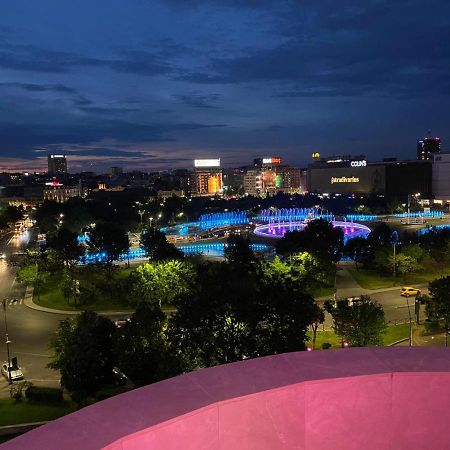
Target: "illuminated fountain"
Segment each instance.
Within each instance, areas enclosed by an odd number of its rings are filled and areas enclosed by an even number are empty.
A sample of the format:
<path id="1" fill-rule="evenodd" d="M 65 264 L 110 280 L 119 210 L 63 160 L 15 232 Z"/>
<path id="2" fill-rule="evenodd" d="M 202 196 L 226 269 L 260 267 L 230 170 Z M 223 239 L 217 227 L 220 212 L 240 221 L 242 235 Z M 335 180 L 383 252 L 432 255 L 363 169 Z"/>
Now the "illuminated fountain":
<path id="1" fill-rule="evenodd" d="M 258 226 L 254 229 L 254 233 L 259 236 L 269 238 L 282 238 L 288 231 L 301 231 L 308 225 L 308 221 L 272 221 L 267 224 Z M 367 226 L 353 222 L 335 221 L 331 221 L 333 227 L 342 229 L 344 236 L 344 241 L 356 237 L 367 237 L 371 230 Z"/>

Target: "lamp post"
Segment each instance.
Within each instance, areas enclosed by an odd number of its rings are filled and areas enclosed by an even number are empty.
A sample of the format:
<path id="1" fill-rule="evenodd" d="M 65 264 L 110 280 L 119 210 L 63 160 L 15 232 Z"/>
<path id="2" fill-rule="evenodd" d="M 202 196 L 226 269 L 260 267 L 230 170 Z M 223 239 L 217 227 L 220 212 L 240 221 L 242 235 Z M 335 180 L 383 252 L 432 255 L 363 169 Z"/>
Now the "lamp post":
<path id="1" fill-rule="evenodd" d="M 409 301 L 409 297 L 407 296 L 406 295 L 407 304 L 409 319 L 410 336 L 409 341 L 409 346 L 412 346 L 412 321 L 410 307 Z"/>
<path id="2" fill-rule="evenodd" d="M 393 246 L 393 275 L 395 278 L 396 274 L 396 246 L 398 242 L 398 234 L 396 230 L 394 230 L 391 235 L 391 242 Z"/>
<path id="3" fill-rule="evenodd" d="M 9 345 L 11 342 L 9 339 L 7 325 L 6 305 L 6 301 L 7 300 L 3 299 L 2 304 L 4 312 L 5 332 L 5 342 L 7 350 L 7 360 L 8 380 L 9 384 L 12 384 L 11 373 L 11 365 L 10 350 Z"/>

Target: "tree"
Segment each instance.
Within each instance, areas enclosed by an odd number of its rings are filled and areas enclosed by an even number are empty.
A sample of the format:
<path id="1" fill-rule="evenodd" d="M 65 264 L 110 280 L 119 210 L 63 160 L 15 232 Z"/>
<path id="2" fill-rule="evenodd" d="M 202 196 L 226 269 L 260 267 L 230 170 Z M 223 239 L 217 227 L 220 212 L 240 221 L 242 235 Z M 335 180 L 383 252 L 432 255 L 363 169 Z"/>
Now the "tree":
<path id="1" fill-rule="evenodd" d="M 116 346 L 116 353 L 118 357 L 118 366 L 133 382 L 137 386 L 141 386 L 161 380 L 181 373 L 181 368 L 177 360 L 170 351 L 168 342 L 165 334 L 166 316 L 156 304 L 141 302 L 137 307 L 131 319 L 120 328 Z"/>
<path id="2" fill-rule="evenodd" d="M 191 369 L 242 360 L 247 358 L 306 349 L 307 329 L 314 316 L 314 298 L 304 291 L 302 284 L 289 276 L 289 271 L 270 269 L 257 266 L 256 270 L 247 272 L 243 278 L 241 268 L 228 264 L 218 264 L 214 263 L 200 267 L 197 281 L 189 294 L 179 296 L 175 301 L 176 311 L 170 320 L 170 339 L 177 354 L 186 359 L 186 367 Z"/>
<path id="3" fill-rule="evenodd" d="M 267 283 L 277 280 L 283 279 L 287 282 L 291 281 L 300 286 L 303 292 L 313 293 L 319 288 L 324 287 L 329 285 L 330 280 L 332 273 L 334 276 L 334 267 L 330 262 L 320 260 L 316 257 L 307 252 L 294 254 L 289 260 L 281 260 L 277 256 L 271 262 L 260 262 L 260 268 L 263 272 L 262 276 Z"/>
<path id="4" fill-rule="evenodd" d="M 370 253 L 370 249 L 369 244 L 366 238 L 360 237 L 355 237 L 348 240 L 344 247 L 344 255 L 350 258 L 354 261 L 356 269 L 359 270 L 358 263 L 364 262 L 368 257 Z"/>
<path id="5" fill-rule="evenodd" d="M 33 285 L 38 301 L 40 300 L 40 296 L 41 286 L 46 281 L 50 274 L 41 267 L 46 259 L 46 255 L 44 253 L 35 251 L 31 252 L 30 250 L 27 257 L 23 262 L 17 274 L 17 280 L 21 283 L 29 285 Z"/>
<path id="6" fill-rule="evenodd" d="M 373 301 L 369 296 L 363 296 L 350 302 L 348 299 L 340 299 L 335 302 L 331 301 L 326 301 L 324 305 L 325 310 L 333 317 L 333 328 L 336 334 L 342 338 L 348 341 L 351 346 L 360 347 L 364 347 L 370 345 L 382 345 L 382 336 L 385 331 L 386 327 L 385 317 L 383 309 L 378 303 Z"/>
<path id="7" fill-rule="evenodd" d="M 450 276 L 445 276 L 429 283 L 429 288 L 430 298 L 427 304 L 427 315 L 437 317 L 435 318 L 443 319 L 445 327 L 445 346 L 448 347 L 448 338 L 450 318 Z"/>
<path id="8" fill-rule="evenodd" d="M 78 241 L 78 233 L 72 232 L 65 228 L 60 228 L 57 232 L 50 234 L 47 238 L 47 246 L 55 250 L 56 253 L 62 262 L 68 267 L 72 266 L 74 263 L 78 262 L 79 258 L 85 253 L 85 249 Z"/>
<path id="9" fill-rule="evenodd" d="M 62 203 L 58 203 L 54 201 L 49 201 L 45 200 L 38 208 L 35 214 L 36 221 L 38 226 L 41 233 L 47 233 L 57 230 L 58 219 L 63 210 L 64 207 Z"/>
<path id="10" fill-rule="evenodd" d="M 254 337 L 248 324 L 248 317 L 251 312 L 250 305 L 253 299 L 255 286 L 253 276 L 243 277 L 231 265 L 223 264 L 206 264 L 198 269 L 197 281 L 190 293 L 185 293 L 177 297 L 174 303 L 176 311 L 170 319 L 170 340 L 173 348 L 177 355 L 184 360 L 184 368 L 188 370 L 242 360 L 250 355 Z"/>
<path id="11" fill-rule="evenodd" d="M 12 205 L 8 205 L 0 209 L 0 228 L 5 228 L 10 225 L 15 223 L 23 217 L 23 208 Z"/>
<path id="12" fill-rule="evenodd" d="M 252 356 L 259 356 L 283 353 L 287 352 L 305 350 L 306 346 L 308 326 L 314 321 L 317 313 L 312 295 L 304 291 L 302 286 L 293 279 L 273 278 L 269 281 L 257 277 L 260 282 L 252 310 L 251 323 L 251 332 L 255 337 L 255 347 L 256 351 Z M 258 322 L 252 325 L 253 314 Z"/>
<path id="13" fill-rule="evenodd" d="M 405 277 L 409 273 L 414 273 L 420 271 L 422 267 L 421 266 L 414 257 L 406 255 L 403 252 L 396 255 L 395 260 L 393 255 L 390 255 L 388 259 L 389 263 L 389 268 L 393 270 L 395 264 L 395 272 Z"/>
<path id="14" fill-rule="evenodd" d="M 164 233 L 154 228 L 144 229 L 141 234 L 140 245 L 145 251 L 149 259 L 159 261 L 170 259 L 183 259 L 183 253 L 179 250 L 173 244 L 168 242 Z"/>
<path id="15" fill-rule="evenodd" d="M 308 223 L 304 230 L 289 232 L 282 238 L 278 242 L 276 246 L 277 252 L 284 255 L 297 253 L 303 251 L 309 252 L 320 259 L 330 261 L 334 263 L 340 260 L 342 255 L 343 243 L 343 231 L 339 228 L 334 228 L 330 222 L 319 218 Z"/>
<path id="16" fill-rule="evenodd" d="M 323 309 L 316 304 L 314 304 L 313 315 L 313 316 L 312 320 L 310 324 L 311 330 L 313 334 L 312 343 L 312 350 L 314 350 L 316 341 L 317 333 L 319 326 L 324 323 L 325 319 L 325 314 Z"/>
<path id="17" fill-rule="evenodd" d="M 224 252 L 225 259 L 231 264 L 248 267 L 256 260 L 255 255 L 253 251 L 250 246 L 250 241 L 239 235 L 235 234 L 231 234 L 228 238 L 227 243 Z"/>
<path id="18" fill-rule="evenodd" d="M 75 233 L 80 234 L 83 228 L 87 228 L 91 223 L 95 222 L 95 218 L 89 210 L 87 202 L 83 199 L 79 197 L 71 197 L 64 205 L 64 224 L 66 228 Z"/>
<path id="19" fill-rule="evenodd" d="M 90 229 L 90 237 L 88 244 L 92 250 L 99 252 L 104 253 L 107 267 L 111 268 L 113 262 L 117 260 L 121 254 L 129 250 L 130 245 L 127 233 L 117 226 L 113 224 L 101 223 Z"/>
<path id="20" fill-rule="evenodd" d="M 387 224 L 383 222 L 384 223 L 377 224 L 372 231 L 368 234 L 367 240 L 369 244 L 373 251 L 380 248 L 386 247 L 391 245 L 392 230 Z"/>
<path id="21" fill-rule="evenodd" d="M 194 270 L 191 264 L 183 261 L 172 260 L 158 263 L 156 262 L 147 263 L 140 266 L 130 275 L 131 295 L 130 297 L 134 303 L 146 302 L 152 304 L 171 304 L 177 296 L 189 293 L 192 285 L 195 281 L 196 275 Z"/>
<path id="22" fill-rule="evenodd" d="M 61 321 L 55 335 L 51 341 L 51 346 L 54 352 L 48 367 L 61 371 L 61 385 L 70 392 L 74 400 L 80 402 L 97 391 L 103 383 L 109 381 L 113 368 L 116 364 L 116 358 L 113 350 L 116 328 L 108 318 L 98 315 L 94 312 L 86 311 L 73 318 Z"/>

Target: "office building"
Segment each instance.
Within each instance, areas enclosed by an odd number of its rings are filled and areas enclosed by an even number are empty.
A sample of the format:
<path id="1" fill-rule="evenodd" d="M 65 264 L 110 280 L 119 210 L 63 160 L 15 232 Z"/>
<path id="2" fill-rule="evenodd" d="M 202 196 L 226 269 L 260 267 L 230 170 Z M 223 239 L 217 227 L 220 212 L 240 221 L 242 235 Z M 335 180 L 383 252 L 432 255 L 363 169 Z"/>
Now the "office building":
<path id="1" fill-rule="evenodd" d="M 244 176 L 244 190 L 246 194 L 256 196 L 274 195 L 278 192 L 290 193 L 290 194 L 302 192 L 301 185 L 301 172 L 300 168 L 283 165 L 281 157 L 265 157 L 254 159 L 253 166 L 248 167 Z"/>
<path id="2" fill-rule="evenodd" d="M 194 169 L 191 174 L 191 194 L 194 196 L 208 196 L 223 195 L 223 187 L 222 170 L 220 167 L 220 158 L 218 159 L 196 159 L 194 162 Z"/>
<path id="3" fill-rule="evenodd" d="M 65 155 L 57 154 L 51 154 L 49 155 L 48 156 L 48 174 L 54 176 L 67 174 L 67 162 L 66 157 Z"/>
<path id="4" fill-rule="evenodd" d="M 417 160 L 431 160 L 433 155 L 440 153 L 440 138 L 436 137 L 427 137 L 417 140 Z"/>
<path id="5" fill-rule="evenodd" d="M 310 164 L 308 170 L 308 190 L 313 193 L 369 195 L 381 195 L 391 198 L 403 199 L 412 193 L 421 193 L 423 198 L 430 198 L 432 194 L 431 180 L 432 176 L 432 162 L 425 160 L 401 161 L 393 160 L 378 162 L 368 162 L 363 155 L 353 156 L 347 155 L 319 159 Z"/>
<path id="6" fill-rule="evenodd" d="M 432 174 L 432 185 L 433 193 L 435 201 L 446 204 L 450 204 L 450 153 L 442 153 L 433 155 Z"/>

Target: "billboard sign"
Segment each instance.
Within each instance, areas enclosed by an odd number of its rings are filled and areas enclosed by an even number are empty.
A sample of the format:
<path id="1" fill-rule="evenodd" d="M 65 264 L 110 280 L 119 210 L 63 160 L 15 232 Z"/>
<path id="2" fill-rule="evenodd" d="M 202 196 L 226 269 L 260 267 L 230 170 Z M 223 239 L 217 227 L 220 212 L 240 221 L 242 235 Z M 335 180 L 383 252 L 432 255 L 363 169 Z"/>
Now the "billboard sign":
<path id="1" fill-rule="evenodd" d="M 220 158 L 216 158 L 218 159 L 198 159 L 194 160 L 194 167 L 199 168 L 201 168 L 220 167 Z"/>
<path id="2" fill-rule="evenodd" d="M 279 157 L 271 157 L 269 158 L 263 158 L 262 161 L 263 164 L 281 164 L 281 158 Z"/>

